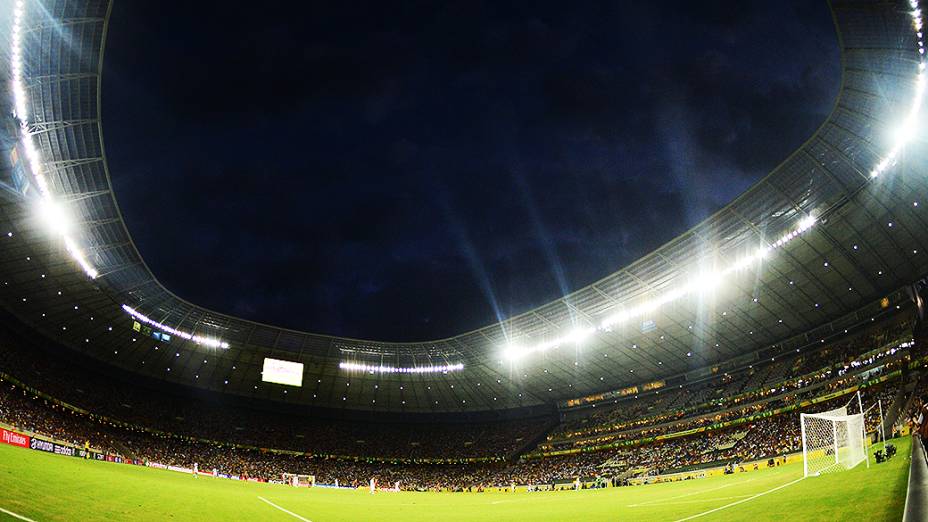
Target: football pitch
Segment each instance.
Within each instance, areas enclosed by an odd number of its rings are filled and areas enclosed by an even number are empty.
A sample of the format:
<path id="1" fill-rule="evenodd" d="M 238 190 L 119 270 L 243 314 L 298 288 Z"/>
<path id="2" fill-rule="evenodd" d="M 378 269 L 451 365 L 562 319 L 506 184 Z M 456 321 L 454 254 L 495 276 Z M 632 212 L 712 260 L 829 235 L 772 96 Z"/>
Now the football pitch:
<path id="1" fill-rule="evenodd" d="M 909 460 L 909 439 L 897 439 L 898 455 L 888 463 L 857 466 L 854 470 L 803 479 L 801 462 L 768 469 L 695 480 L 642 486 L 561 492 L 467 493 L 370 492 L 358 490 L 311 489 L 200 477 L 131 465 L 82 460 L 0 445 L 0 520 L 179 520 L 361 521 L 394 520 L 407 522 L 426 521 L 617 521 L 750 520 L 754 522 L 791 520 L 901 520 L 905 499 Z"/>

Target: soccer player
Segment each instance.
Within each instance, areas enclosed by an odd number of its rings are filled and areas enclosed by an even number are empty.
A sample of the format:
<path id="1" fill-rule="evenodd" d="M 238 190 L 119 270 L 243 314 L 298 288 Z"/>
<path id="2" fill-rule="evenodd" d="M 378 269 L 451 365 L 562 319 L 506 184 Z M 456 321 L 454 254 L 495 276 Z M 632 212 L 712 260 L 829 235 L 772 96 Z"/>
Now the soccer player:
<path id="1" fill-rule="evenodd" d="M 194 478 L 198 478 L 198 464 L 195 462 L 193 465 L 193 474 Z"/>
<path id="2" fill-rule="evenodd" d="M 376 488 L 376 481 L 374 477 L 371 477 L 370 482 L 370 494 L 374 495 Z"/>

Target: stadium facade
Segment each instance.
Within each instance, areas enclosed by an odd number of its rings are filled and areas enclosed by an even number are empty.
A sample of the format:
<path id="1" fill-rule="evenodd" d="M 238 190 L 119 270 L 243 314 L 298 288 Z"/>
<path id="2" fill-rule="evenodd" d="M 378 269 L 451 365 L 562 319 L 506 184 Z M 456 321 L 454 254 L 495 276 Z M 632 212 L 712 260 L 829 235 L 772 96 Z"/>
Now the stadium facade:
<path id="1" fill-rule="evenodd" d="M 908 287 L 928 273 L 928 164 L 924 137 L 918 136 L 919 111 L 925 88 L 924 43 L 910 2 L 832 1 L 831 5 L 842 59 L 842 83 L 831 114 L 808 141 L 742 195 L 703 222 L 639 260 L 578 291 L 497 324 L 444 339 L 407 343 L 352 339 L 284 329 L 206 310 L 168 291 L 144 263 L 121 216 L 107 165 L 101 121 L 101 81 L 110 1 L 3 0 L 0 33 L 5 84 L 0 189 L 0 296 L 9 318 L 105 366 L 160 381 L 268 402 L 346 412 L 447 414 L 456 418 L 532 415 L 612 391 L 676 386 L 826 341 L 897 306 L 911 306 Z M 265 383 L 261 374 L 265 357 L 302 363 L 302 387 Z"/>

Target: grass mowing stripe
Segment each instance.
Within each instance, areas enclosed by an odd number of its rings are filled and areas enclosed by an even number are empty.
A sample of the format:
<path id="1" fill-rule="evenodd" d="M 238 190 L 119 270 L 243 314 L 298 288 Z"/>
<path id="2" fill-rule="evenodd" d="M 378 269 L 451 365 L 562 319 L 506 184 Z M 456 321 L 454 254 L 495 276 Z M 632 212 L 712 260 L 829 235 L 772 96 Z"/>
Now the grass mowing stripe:
<path id="1" fill-rule="evenodd" d="M 36 521 L 3 508 L 0 508 L 0 512 L 4 513 L 15 518 L 28 522 L 36 522 Z"/>
<path id="2" fill-rule="evenodd" d="M 674 521 L 677 522 L 683 522 L 697 518 L 737 505 L 741 504 L 792 485 L 802 481 L 805 477 L 800 477 L 800 478 L 776 487 L 740 500 L 700 513 Z"/>
<path id="3" fill-rule="evenodd" d="M 266 503 L 277 509 L 290 515 L 304 522 L 312 522 L 312 521 L 299 515 L 288 510 L 268 500 L 261 496 L 256 497 Z"/>

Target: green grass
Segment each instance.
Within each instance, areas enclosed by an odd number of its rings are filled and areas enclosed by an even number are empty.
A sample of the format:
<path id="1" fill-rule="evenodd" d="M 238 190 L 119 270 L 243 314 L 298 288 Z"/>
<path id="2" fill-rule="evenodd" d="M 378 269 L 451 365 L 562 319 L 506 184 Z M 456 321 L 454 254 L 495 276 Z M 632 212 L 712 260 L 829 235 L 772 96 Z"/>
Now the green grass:
<path id="1" fill-rule="evenodd" d="M 0 445 L 0 508 L 37 520 L 244 520 L 297 521 L 293 517 L 259 500 L 259 496 L 314 522 L 394 520 L 411 521 L 518 521 L 677 520 L 742 500 L 746 501 L 696 519 L 701 520 L 799 521 L 806 520 L 900 520 L 905 499 L 910 441 L 898 439 L 898 454 L 891 462 L 868 468 L 863 464 L 850 471 L 806 479 L 754 499 L 750 497 L 801 478 L 803 465 L 797 463 L 767 470 L 682 482 L 599 490 L 528 493 L 379 493 L 373 496 L 365 491 L 293 488 L 280 485 L 249 483 L 203 477 L 197 479 L 185 474 L 128 465 L 82 460 Z"/>

